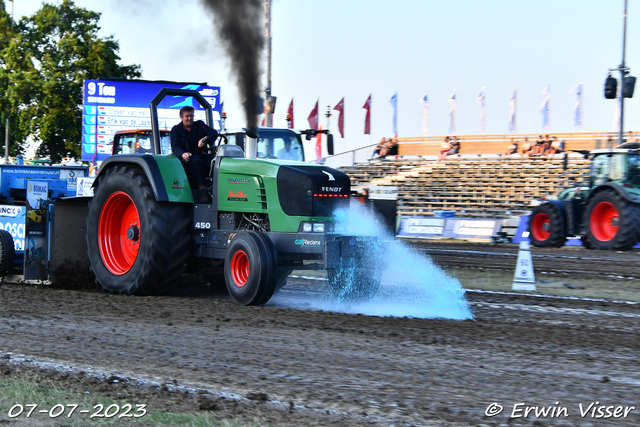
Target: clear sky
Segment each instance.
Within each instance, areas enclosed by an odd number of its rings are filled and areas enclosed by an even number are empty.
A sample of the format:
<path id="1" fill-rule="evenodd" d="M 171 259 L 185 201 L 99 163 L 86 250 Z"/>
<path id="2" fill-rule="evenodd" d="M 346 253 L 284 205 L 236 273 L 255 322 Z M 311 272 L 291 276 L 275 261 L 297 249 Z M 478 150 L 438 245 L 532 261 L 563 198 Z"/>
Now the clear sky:
<path id="1" fill-rule="evenodd" d="M 392 136 L 391 95 L 398 93 L 398 136 L 422 136 L 422 96 L 427 91 L 430 103 L 428 118 L 430 136 L 448 134 L 449 95 L 457 90 L 457 135 L 480 133 L 480 107 L 476 101 L 482 87 L 486 85 L 486 133 L 507 133 L 510 95 L 517 86 L 517 132 L 522 133 L 541 133 L 542 121 L 540 110 L 544 85 L 550 85 L 551 97 L 550 133 L 574 131 L 572 117 L 575 98 L 569 91 L 580 82 L 584 83 L 583 117 L 585 131 L 612 131 L 616 102 L 603 97 L 603 85 L 608 69 L 619 66 L 622 56 L 623 0 L 451 0 L 447 1 L 425 0 L 273 0 L 272 93 L 278 100 L 273 125 L 284 128 L 288 104 L 294 98 L 296 128 L 308 128 L 307 118 L 318 98 L 322 113 L 345 97 L 345 139 L 339 138 L 336 114 L 330 118 L 338 152 L 377 142 L 382 136 Z M 230 64 L 215 37 L 214 22 L 198 1 L 161 0 L 75 0 L 76 5 L 101 13 L 102 36 L 111 34 L 119 41 L 122 64 L 140 63 L 144 79 L 203 82 L 220 87 L 228 116 L 227 127 L 241 127 L 245 124 Z M 628 0 L 626 65 L 631 68 L 631 74 L 640 77 L 640 0 Z M 634 98 L 625 100 L 625 130 L 640 130 L 640 81 Z M 34 13 L 43 3 L 38 0 L 14 0 L 15 18 Z M 364 135 L 364 102 L 372 93 L 372 136 Z M 12 4 L 4 0 L 9 13 Z"/>

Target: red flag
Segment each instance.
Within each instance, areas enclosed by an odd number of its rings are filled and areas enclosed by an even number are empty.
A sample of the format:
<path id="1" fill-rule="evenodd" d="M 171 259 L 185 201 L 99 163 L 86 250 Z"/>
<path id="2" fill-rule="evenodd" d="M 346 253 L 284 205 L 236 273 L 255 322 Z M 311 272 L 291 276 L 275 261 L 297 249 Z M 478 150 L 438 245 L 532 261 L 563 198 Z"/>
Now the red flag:
<path id="1" fill-rule="evenodd" d="M 317 160 L 319 160 L 321 158 L 322 148 L 322 134 L 320 133 L 318 133 L 316 138 L 317 138 L 315 149 L 316 153 Z M 322 128 L 322 126 L 320 124 L 319 130 L 323 129 Z"/>
<path id="2" fill-rule="evenodd" d="M 313 110 L 311 112 L 308 118 L 309 125 L 311 129 L 317 130 L 318 129 L 319 121 L 318 113 L 319 109 L 319 101 L 317 101 L 315 106 Z"/>
<path id="3" fill-rule="evenodd" d="M 293 102 L 293 97 L 292 99 L 288 109 L 288 116 L 290 120 L 288 122 L 288 127 L 289 129 L 293 129 L 294 127 L 294 121 Z"/>
<path id="4" fill-rule="evenodd" d="M 343 130 L 344 126 L 344 96 L 343 99 L 333 108 L 341 113 L 340 114 L 338 121 L 338 127 L 341 137 L 344 138 L 344 134 Z"/>
<path id="5" fill-rule="evenodd" d="M 366 111 L 364 134 L 370 134 L 370 118 L 371 98 L 371 94 L 365 103 L 366 104 L 362 107 L 367 110 Z"/>

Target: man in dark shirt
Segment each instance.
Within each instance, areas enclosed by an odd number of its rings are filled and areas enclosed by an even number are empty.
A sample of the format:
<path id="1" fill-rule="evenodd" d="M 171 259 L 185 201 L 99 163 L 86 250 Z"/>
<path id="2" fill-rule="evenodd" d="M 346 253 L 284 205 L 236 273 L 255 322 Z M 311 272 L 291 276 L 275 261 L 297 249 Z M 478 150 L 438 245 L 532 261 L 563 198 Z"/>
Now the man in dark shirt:
<path id="1" fill-rule="evenodd" d="M 194 122 L 194 108 L 190 106 L 186 106 L 180 109 L 181 122 L 173 127 L 170 134 L 172 152 L 184 163 L 190 180 L 200 190 L 204 189 L 204 178 L 209 172 L 210 165 L 216 154 L 209 154 L 205 152 L 207 144 L 212 146 L 218 136 L 218 132 L 200 120 Z M 203 140 L 207 135 L 212 137 L 206 144 Z"/>

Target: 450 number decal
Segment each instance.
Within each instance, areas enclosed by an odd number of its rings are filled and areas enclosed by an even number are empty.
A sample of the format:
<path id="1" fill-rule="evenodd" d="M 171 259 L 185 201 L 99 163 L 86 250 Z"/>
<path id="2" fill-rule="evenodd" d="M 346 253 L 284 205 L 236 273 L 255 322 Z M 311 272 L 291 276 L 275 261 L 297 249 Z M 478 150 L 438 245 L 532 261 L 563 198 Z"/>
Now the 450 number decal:
<path id="1" fill-rule="evenodd" d="M 211 227 L 211 223 L 209 222 L 196 222 L 194 226 L 195 229 L 210 229 Z"/>

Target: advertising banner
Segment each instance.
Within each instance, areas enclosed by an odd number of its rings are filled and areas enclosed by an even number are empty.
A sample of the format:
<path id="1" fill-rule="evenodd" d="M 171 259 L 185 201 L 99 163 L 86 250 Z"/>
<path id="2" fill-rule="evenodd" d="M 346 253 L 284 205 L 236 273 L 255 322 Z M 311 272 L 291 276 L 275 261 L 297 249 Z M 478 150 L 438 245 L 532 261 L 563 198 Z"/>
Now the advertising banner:
<path id="1" fill-rule="evenodd" d="M 24 251 L 25 247 L 25 229 L 26 209 L 24 206 L 6 205 L 0 205 L 0 229 L 4 230 L 10 233 L 13 239 L 15 251 L 20 252 Z"/>
<path id="2" fill-rule="evenodd" d="M 47 270 L 46 266 L 47 258 L 47 228 L 48 220 L 47 209 L 48 191 L 49 187 L 47 181 L 30 181 L 27 187 L 26 222 L 26 239 L 24 276 L 25 280 L 47 280 Z"/>
<path id="3" fill-rule="evenodd" d="M 196 90 L 211 104 L 213 111 L 213 128 L 220 130 L 221 111 L 220 106 L 220 88 L 211 86 L 190 83 L 150 82 L 130 80 L 85 80 L 83 95 L 82 140 L 82 160 L 95 162 L 103 160 L 110 155 L 114 135 L 117 131 L 139 129 L 151 129 L 149 104 L 162 88 L 185 89 Z M 192 97 L 176 96 L 167 96 L 158 106 L 159 129 L 168 130 L 180 122 L 179 109 L 185 106 L 192 106 L 195 110 L 195 120 L 205 120 L 204 109 Z"/>

